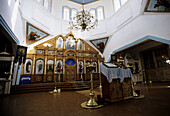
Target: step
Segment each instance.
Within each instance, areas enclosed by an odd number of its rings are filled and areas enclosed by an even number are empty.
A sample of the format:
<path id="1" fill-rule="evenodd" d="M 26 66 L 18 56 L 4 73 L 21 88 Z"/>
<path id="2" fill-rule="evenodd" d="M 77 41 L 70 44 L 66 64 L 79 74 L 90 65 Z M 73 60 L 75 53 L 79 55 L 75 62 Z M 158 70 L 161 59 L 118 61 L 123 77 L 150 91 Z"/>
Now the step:
<path id="1" fill-rule="evenodd" d="M 22 93 L 37 92 L 46 91 L 50 91 L 54 90 L 54 87 L 57 87 L 57 89 L 60 88 L 62 92 L 63 91 L 69 91 L 84 90 L 90 89 L 91 83 L 88 81 L 83 81 L 85 82 L 80 81 L 76 82 L 78 81 L 74 82 L 65 82 L 49 83 L 42 83 L 32 84 L 28 84 L 22 85 L 12 86 L 11 91 L 11 93 Z M 94 81 L 94 88 L 98 87 L 100 85 L 99 81 Z"/>

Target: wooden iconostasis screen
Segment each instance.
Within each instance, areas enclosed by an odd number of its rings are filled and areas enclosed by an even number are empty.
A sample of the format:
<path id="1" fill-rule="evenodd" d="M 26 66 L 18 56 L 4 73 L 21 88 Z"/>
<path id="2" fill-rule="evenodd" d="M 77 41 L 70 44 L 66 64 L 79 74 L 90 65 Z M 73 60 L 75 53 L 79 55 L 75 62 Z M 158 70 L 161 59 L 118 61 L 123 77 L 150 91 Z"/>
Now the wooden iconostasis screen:
<path id="1" fill-rule="evenodd" d="M 36 46 L 35 46 L 33 51 L 27 54 L 27 57 L 26 62 L 21 73 L 21 78 L 26 75 L 31 77 L 31 83 L 47 82 L 64 81 L 76 81 L 81 80 L 85 81 L 90 79 L 88 70 L 86 70 L 86 66 L 91 63 L 96 67 L 94 71 L 93 72 L 93 78 L 97 80 L 98 78 L 99 80 L 99 64 L 104 61 L 104 57 L 103 59 L 96 50 L 85 41 L 84 40 L 79 38 L 75 38 L 73 34 L 71 33 L 70 33 L 65 36 L 59 35 Z"/>

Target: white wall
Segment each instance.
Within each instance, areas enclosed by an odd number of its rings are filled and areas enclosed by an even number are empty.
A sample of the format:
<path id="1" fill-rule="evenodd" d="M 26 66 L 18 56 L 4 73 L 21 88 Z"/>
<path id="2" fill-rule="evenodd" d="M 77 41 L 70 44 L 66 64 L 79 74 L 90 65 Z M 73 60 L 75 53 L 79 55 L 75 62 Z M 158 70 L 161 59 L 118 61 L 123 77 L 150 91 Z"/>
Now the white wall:
<path id="1" fill-rule="evenodd" d="M 92 3 L 88 3 L 90 4 L 85 5 L 85 9 L 90 10 L 88 9 L 94 8 L 98 8 L 96 7 L 103 6 L 104 8 L 104 15 L 106 19 L 112 16 L 114 12 L 113 5 L 113 4 L 112 0 L 100 0 Z"/>
<path id="2" fill-rule="evenodd" d="M 0 13 L 1 15 L 4 19 L 10 28 L 13 32 L 20 42 L 20 44 L 23 44 L 23 26 L 21 16 L 19 9 L 20 5 L 19 4 L 19 0 L 1 0 L 0 3 Z"/>
<path id="3" fill-rule="evenodd" d="M 125 26 L 127 23 L 131 21 L 138 16 L 141 10 L 142 6 L 142 0 L 128 0 L 119 10 L 112 15 L 110 16 L 112 17 L 106 17 L 106 19 L 102 21 L 100 21 L 98 26 L 95 30 L 91 31 L 88 35 L 90 36 L 88 37 L 86 38 L 88 39 L 92 39 L 90 38 L 94 39 L 93 38 L 105 37 L 110 36 L 121 28 Z M 114 7 L 111 7 L 112 5 L 113 6 L 113 3 L 112 2 L 110 3 L 111 5 L 109 6 L 113 9 L 108 9 L 104 11 L 111 14 L 112 14 L 113 11 L 114 13 L 113 8 Z M 113 1 L 111 0 L 109 0 L 111 1 Z"/>
<path id="4" fill-rule="evenodd" d="M 123 7 L 119 9 L 116 13 L 114 13 L 112 0 L 99 0 L 99 1 L 85 5 L 85 9 L 95 8 L 99 6 L 104 6 L 105 16 L 105 20 L 100 21 L 96 29 L 89 32 L 82 32 L 84 33 L 73 31 L 76 37 L 81 37 L 87 40 L 96 39 L 104 37 L 110 37 L 104 52 L 105 60 L 107 61 L 111 53 L 115 50 L 125 45 L 143 37 L 147 35 L 151 35 L 169 40 L 170 35 L 169 30 L 170 24 L 170 20 L 169 22 L 170 17 L 169 13 L 143 13 L 147 0 L 129 0 L 125 3 Z M 19 0 L 2 0 L 0 6 L 0 10 L 1 14 L 15 34 L 18 38 L 21 44 L 25 43 L 26 37 L 26 23 L 27 21 L 39 28 L 47 32 L 53 36 L 60 34 L 66 34 L 71 30 L 68 30 L 69 25 L 68 21 L 62 20 L 62 6 L 67 6 L 71 8 L 75 8 L 79 10 L 82 6 L 78 4 L 67 0 L 52 0 L 52 12 L 47 11 L 42 5 L 35 0 L 21 0 L 18 8 L 17 5 Z M 40 42 L 42 42 L 50 38 L 46 38 Z M 11 1 L 9 5 L 9 1 Z M 37 45 L 37 43 L 34 44 Z"/>
<path id="5" fill-rule="evenodd" d="M 105 37 L 110 37 L 109 41 L 108 41 L 103 54 L 105 57 L 105 61 L 109 61 L 108 60 L 113 51 L 119 48 L 137 40 L 147 35 L 150 35 L 164 39 L 170 40 L 170 32 L 169 34 L 170 26 L 170 14 L 168 13 L 143 13 L 147 0 L 137 0 L 139 1 L 133 0 L 129 0 L 126 4 L 113 15 L 109 18 L 102 22 L 101 23 L 96 29 L 92 31 L 88 34 L 89 36 L 90 37 L 86 38 L 88 40 L 100 38 Z"/>
<path id="6" fill-rule="evenodd" d="M 104 55 L 106 58 L 107 61 L 109 57 L 112 52 L 117 49 L 121 47 L 137 40 L 147 35 L 151 35 L 157 37 L 159 37 L 165 39 L 170 40 L 170 35 L 169 30 L 170 24 L 169 19 L 170 21 L 170 15 L 141 15 L 141 16 L 137 18 L 128 24 L 123 28 L 119 29 L 119 31 L 115 32 L 112 36 L 107 44 L 106 49 L 105 47 Z"/>

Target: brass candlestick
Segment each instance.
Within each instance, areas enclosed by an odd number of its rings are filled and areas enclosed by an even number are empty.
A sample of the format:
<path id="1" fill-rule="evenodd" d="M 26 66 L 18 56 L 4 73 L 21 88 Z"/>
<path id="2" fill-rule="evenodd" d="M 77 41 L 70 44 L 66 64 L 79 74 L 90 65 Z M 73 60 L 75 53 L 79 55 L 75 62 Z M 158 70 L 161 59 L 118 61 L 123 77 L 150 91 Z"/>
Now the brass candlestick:
<path id="1" fill-rule="evenodd" d="M 97 88 L 102 89 L 101 76 L 101 72 L 99 72 L 99 74 L 100 86 Z"/>
<path id="2" fill-rule="evenodd" d="M 93 83 L 92 70 L 91 73 L 91 81 L 90 79 L 91 85 L 90 93 L 89 97 L 90 95 L 90 99 L 87 103 L 86 106 L 92 107 L 97 106 L 98 106 L 98 105 L 94 98 L 95 95 L 93 91 Z"/>
<path id="3" fill-rule="evenodd" d="M 50 93 L 57 93 L 56 84 L 57 78 L 55 78 L 55 82 L 54 80 L 55 84 L 54 82 L 55 86 L 54 90 L 49 92 Z"/>
<path id="4" fill-rule="evenodd" d="M 53 93 L 57 93 L 57 90 L 55 86 L 55 90 L 54 88 Z"/>
<path id="5" fill-rule="evenodd" d="M 93 109 L 103 107 L 103 105 L 98 105 L 98 104 L 94 98 L 95 95 L 93 89 L 93 83 L 92 70 L 95 69 L 95 68 L 96 67 L 91 64 L 86 67 L 88 68 L 91 75 L 91 81 L 90 79 L 91 84 L 90 95 L 89 93 L 90 98 L 91 99 L 87 101 L 82 103 L 81 106 L 81 107 L 86 108 Z"/>
<path id="6" fill-rule="evenodd" d="M 55 87 L 53 91 L 53 93 L 57 93 L 58 92 L 56 88 L 56 83 L 57 79 L 55 79 Z M 60 81 L 60 71 L 59 74 L 59 78 L 58 76 L 59 79 L 59 83 Z"/>

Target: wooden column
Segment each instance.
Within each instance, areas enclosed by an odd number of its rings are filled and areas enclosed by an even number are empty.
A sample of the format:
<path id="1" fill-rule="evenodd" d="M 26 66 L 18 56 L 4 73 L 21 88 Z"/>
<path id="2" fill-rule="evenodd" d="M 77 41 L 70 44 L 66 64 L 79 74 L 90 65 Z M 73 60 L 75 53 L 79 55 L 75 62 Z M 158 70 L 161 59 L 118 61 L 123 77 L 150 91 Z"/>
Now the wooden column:
<path id="1" fill-rule="evenodd" d="M 78 50 L 78 43 L 77 45 L 78 41 L 75 41 L 76 46 L 76 50 Z"/>
<path id="2" fill-rule="evenodd" d="M 44 68 L 44 75 L 46 75 L 46 71 L 47 63 L 47 55 L 45 55 Z"/>
<path id="3" fill-rule="evenodd" d="M 33 57 L 32 70 L 32 75 L 34 75 L 35 71 L 35 53 Z"/>
<path id="4" fill-rule="evenodd" d="M 83 49 L 85 52 L 85 43 L 83 41 Z"/>
<path id="5" fill-rule="evenodd" d="M 56 59 L 57 55 L 56 57 L 57 53 L 57 50 L 55 50 L 55 55 L 54 68 L 54 74 L 56 74 L 56 61 L 57 63 Z"/>
<path id="6" fill-rule="evenodd" d="M 63 81 L 65 81 L 65 56 L 63 59 Z"/>
<path id="7" fill-rule="evenodd" d="M 79 69 L 78 57 L 77 60 L 77 80 L 79 80 L 79 72 L 78 67 Z"/>
<path id="8" fill-rule="evenodd" d="M 86 61 L 84 57 L 84 74 L 86 74 Z"/>
<path id="9" fill-rule="evenodd" d="M 100 73 L 100 60 L 98 58 L 98 73 Z"/>
<path id="10" fill-rule="evenodd" d="M 65 47 L 65 41 L 67 40 L 63 40 L 63 49 L 67 49 Z"/>
<path id="11" fill-rule="evenodd" d="M 55 47 L 57 50 L 57 40 L 59 39 L 55 39 Z"/>

